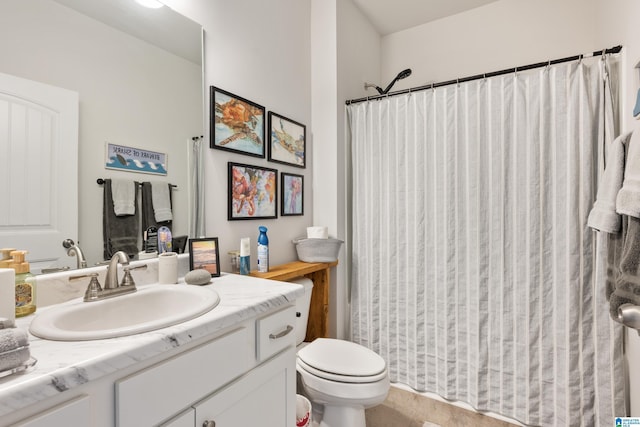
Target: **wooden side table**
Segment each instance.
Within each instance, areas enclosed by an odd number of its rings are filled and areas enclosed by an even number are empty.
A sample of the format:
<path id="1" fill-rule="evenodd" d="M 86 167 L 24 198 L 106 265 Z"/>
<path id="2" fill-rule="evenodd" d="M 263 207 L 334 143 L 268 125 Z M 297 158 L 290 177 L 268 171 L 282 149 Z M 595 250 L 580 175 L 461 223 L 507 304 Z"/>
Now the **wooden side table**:
<path id="1" fill-rule="evenodd" d="M 328 320 L 329 298 L 330 276 L 330 268 L 337 265 L 338 261 L 327 263 L 310 263 L 298 261 L 275 266 L 270 266 L 269 271 L 265 273 L 260 273 L 254 270 L 250 272 L 251 276 L 267 279 L 282 281 L 286 281 L 300 277 L 308 277 L 314 284 L 311 300 L 308 323 L 305 341 L 312 341 L 316 338 L 321 337 L 328 337 Z"/>

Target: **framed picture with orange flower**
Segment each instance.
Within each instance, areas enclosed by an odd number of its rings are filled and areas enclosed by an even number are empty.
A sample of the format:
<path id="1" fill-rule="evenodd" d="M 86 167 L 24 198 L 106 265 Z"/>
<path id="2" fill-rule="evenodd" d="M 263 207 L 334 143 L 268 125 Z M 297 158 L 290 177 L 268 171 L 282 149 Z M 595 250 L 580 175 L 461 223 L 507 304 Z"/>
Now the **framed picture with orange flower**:
<path id="1" fill-rule="evenodd" d="M 211 85 L 210 90 L 210 148 L 230 151 L 256 157 L 265 158 L 265 108 L 251 101 Z"/>
<path id="2" fill-rule="evenodd" d="M 277 170 L 261 167 L 243 164 L 228 162 L 228 220 L 262 219 L 277 218 Z"/>
<path id="3" fill-rule="evenodd" d="M 290 216 L 303 215 L 303 197 L 304 193 L 303 182 L 304 177 L 300 175 L 281 172 L 281 216 Z"/>

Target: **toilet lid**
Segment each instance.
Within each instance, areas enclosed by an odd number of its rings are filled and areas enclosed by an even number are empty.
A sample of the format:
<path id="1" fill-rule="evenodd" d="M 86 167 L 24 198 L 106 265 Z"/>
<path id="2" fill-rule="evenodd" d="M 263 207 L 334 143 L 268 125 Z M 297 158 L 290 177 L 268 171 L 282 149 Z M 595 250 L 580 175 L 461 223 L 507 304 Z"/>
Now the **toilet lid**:
<path id="1" fill-rule="evenodd" d="M 341 340 L 325 338 L 319 338 L 297 352 L 297 358 L 307 366 L 326 373 L 340 376 L 357 377 L 370 377 L 379 375 L 385 373 L 386 365 L 384 359 L 374 352 L 367 348 L 358 344 L 352 342 Z"/>

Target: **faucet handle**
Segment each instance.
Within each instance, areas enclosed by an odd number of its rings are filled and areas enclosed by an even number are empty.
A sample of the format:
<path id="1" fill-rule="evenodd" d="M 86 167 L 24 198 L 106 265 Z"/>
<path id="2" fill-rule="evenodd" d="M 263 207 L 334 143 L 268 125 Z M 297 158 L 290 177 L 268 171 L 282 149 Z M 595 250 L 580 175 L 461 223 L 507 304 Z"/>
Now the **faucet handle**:
<path id="1" fill-rule="evenodd" d="M 147 270 L 147 264 L 142 264 L 142 265 L 134 267 L 128 265 L 123 268 L 124 274 L 120 287 L 127 286 L 134 286 L 135 288 L 135 283 L 131 274 L 130 271 L 134 270 L 143 269 Z"/>
<path id="2" fill-rule="evenodd" d="M 93 301 L 99 299 L 99 293 L 103 290 L 98 280 L 98 273 L 89 273 L 91 274 L 78 275 L 69 277 L 69 281 L 77 280 L 83 278 L 90 277 L 91 279 L 87 288 L 84 295 L 84 301 Z"/>

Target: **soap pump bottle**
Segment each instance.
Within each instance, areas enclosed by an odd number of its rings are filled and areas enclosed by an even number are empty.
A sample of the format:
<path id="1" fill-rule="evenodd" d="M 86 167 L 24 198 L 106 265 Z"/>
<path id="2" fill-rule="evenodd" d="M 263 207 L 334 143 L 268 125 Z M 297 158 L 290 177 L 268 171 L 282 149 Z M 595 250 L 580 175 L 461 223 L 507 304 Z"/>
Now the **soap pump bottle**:
<path id="1" fill-rule="evenodd" d="M 259 226 L 259 235 L 257 240 L 258 246 L 257 245 L 258 268 L 258 272 L 263 273 L 268 272 L 269 266 L 269 253 L 267 232 L 267 228 L 264 226 Z"/>
<path id="2" fill-rule="evenodd" d="M 10 266 L 15 270 L 15 313 L 16 317 L 21 317 L 36 312 L 36 295 L 35 276 L 30 273 L 30 269 L 29 262 L 25 262 L 25 256 L 27 252 L 22 250 L 11 251 L 11 256 L 13 257 L 13 261 Z"/>
<path id="3" fill-rule="evenodd" d="M 240 275 L 248 275 L 250 272 L 250 238 L 242 238 L 240 244 Z"/>

